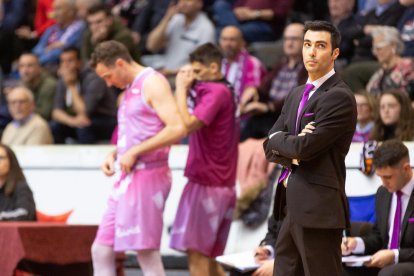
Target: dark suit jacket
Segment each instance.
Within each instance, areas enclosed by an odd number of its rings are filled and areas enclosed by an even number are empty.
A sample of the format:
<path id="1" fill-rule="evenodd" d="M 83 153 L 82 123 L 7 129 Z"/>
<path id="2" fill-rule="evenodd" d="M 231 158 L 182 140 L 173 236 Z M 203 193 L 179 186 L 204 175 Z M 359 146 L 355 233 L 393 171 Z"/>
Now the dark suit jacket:
<path id="1" fill-rule="evenodd" d="M 316 129 L 310 134 L 300 137 L 295 132 L 295 127 L 298 107 L 302 97 L 304 86 L 300 86 L 293 90 L 287 97 L 280 116 L 268 134 L 280 132 L 264 142 L 265 154 L 269 161 L 279 163 L 286 167 L 292 168 L 286 191 L 286 208 L 291 217 L 292 221 L 304 227 L 317 228 L 328 228 L 333 229 L 349 227 L 349 214 L 345 191 L 345 176 L 346 172 L 344 160 L 349 148 L 356 127 L 356 106 L 355 99 L 350 89 L 340 78 L 338 74 L 334 74 L 313 94 L 304 108 L 300 117 L 299 132 L 310 122 L 314 120 Z M 284 198 L 282 185 L 278 185 L 276 196 L 279 196 L 275 205 L 275 220 L 282 220 Z M 291 165 L 292 158 L 300 160 L 300 165 L 296 167 Z"/>
<path id="2" fill-rule="evenodd" d="M 377 192 L 376 197 L 376 214 L 377 220 L 372 232 L 366 236 L 362 237 L 365 244 L 365 254 L 373 254 L 379 250 L 387 248 L 389 241 L 389 237 L 388 233 L 389 229 L 389 215 L 392 198 L 392 193 L 389 193 L 384 187 L 380 187 Z M 408 219 L 411 218 L 411 222 L 414 217 L 414 193 L 412 193 L 410 197 L 402 223 L 400 241 L 399 262 L 414 262 L 414 222 L 409 223 Z"/>

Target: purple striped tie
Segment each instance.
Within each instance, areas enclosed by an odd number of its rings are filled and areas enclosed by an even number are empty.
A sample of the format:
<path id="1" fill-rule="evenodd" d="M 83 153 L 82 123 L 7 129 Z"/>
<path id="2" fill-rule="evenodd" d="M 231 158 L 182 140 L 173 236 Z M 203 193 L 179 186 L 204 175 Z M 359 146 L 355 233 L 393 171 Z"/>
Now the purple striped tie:
<path id="1" fill-rule="evenodd" d="M 315 86 L 313 84 L 309 83 L 308 82 L 305 86 L 305 87 L 301 101 L 299 105 L 297 116 L 295 129 L 296 133 L 299 133 L 298 127 L 300 119 L 300 115 L 309 98 L 309 95 L 312 90 Z"/>
<path id="2" fill-rule="evenodd" d="M 401 191 L 397 191 L 396 193 L 397 197 L 397 203 L 395 212 L 393 229 L 391 242 L 390 245 L 390 249 L 398 249 L 399 247 L 399 238 L 401 219 L 401 199 L 402 193 Z"/>
<path id="3" fill-rule="evenodd" d="M 309 95 L 312 90 L 315 86 L 313 84 L 309 83 L 308 82 L 305 86 L 305 87 L 301 101 L 299 105 L 296 122 L 295 129 L 296 133 L 298 133 L 297 127 L 298 127 L 299 118 L 300 114 L 301 113 L 309 98 Z M 287 178 L 289 174 L 289 170 L 285 168 L 282 172 L 279 178 L 278 183 L 280 183 Z"/>

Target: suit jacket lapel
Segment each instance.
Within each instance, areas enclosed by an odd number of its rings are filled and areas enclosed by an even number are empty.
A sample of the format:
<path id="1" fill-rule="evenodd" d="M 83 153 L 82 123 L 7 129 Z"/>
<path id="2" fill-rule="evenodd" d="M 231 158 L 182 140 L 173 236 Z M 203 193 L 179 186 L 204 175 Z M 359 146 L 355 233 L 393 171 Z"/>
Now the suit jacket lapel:
<path id="1" fill-rule="evenodd" d="M 336 73 L 333 75 L 322 84 L 314 93 L 310 98 L 302 110 L 302 111 L 298 119 L 299 121 L 301 120 L 303 115 L 309 106 L 311 106 L 313 102 L 315 102 L 317 98 L 325 92 L 327 91 L 339 81 L 341 80 L 338 74 Z M 296 115 L 302 96 L 303 93 L 300 93 L 300 96 L 297 104 Z M 303 90 L 304 86 L 300 88 Z"/>
<path id="2" fill-rule="evenodd" d="M 413 195 L 414 193 L 412 193 L 409 200 L 407 207 L 402 223 L 401 233 L 400 240 L 401 241 L 404 236 L 404 234 L 406 230 L 408 222 L 408 217 L 409 219 L 414 210 L 414 197 Z"/>
<path id="3" fill-rule="evenodd" d="M 389 230 L 389 225 L 388 225 L 390 209 L 391 205 L 392 197 L 392 193 L 390 193 L 387 191 L 384 196 L 385 196 L 385 198 L 383 202 L 385 203 L 383 210 L 385 210 L 384 215 L 383 213 L 382 223 L 379 227 L 380 233 L 382 233 L 384 235 L 383 237 L 387 244 L 384 245 L 387 246 L 389 240 L 389 234 L 388 236 Z"/>
<path id="4" fill-rule="evenodd" d="M 294 116 L 291 116 L 289 123 L 290 129 L 289 133 L 293 135 L 296 135 L 296 122 L 297 114 L 299 107 L 299 105 L 303 95 L 303 92 L 305 85 L 301 85 L 303 86 L 299 86 L 296 91 L 293 91 L 297 94 L 295 95 L 294 96 L 292 102 L 292 108 L 294 108 L 291 113 Z M 297 119 L 300 120 L 300 118 Z"/>

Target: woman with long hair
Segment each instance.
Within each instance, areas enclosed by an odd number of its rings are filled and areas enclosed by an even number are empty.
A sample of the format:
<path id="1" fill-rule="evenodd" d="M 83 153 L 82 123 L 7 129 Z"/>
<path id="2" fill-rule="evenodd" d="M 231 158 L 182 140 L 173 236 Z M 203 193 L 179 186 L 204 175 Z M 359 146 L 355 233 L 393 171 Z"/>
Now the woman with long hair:
<path id="1" fill-rule="evenodd" d="M 371 137 L 372 140 L 383 141 L 391 139 L 397 139 L 401 141 L 412 141 L 414 137 L 414 127 L 413 110 L 407 94 L 403 92 L 395 90 L 390 90 L 382 93 L 379 99 L 379 115 L 376 121 Z"/>
<path id="2" fill-rule="evenodd" d="M 27 183 L 25 177 L 14 152 L 6 145 L 0 143 L 0 221 L 11 221 L 36 220 L 36 210 L 32 192 Z"/>

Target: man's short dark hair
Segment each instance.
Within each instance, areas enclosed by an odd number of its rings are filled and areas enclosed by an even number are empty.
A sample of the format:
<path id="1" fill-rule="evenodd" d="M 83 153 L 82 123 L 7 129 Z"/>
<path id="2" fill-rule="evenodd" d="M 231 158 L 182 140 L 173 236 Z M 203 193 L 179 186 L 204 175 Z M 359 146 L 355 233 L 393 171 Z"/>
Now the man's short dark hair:
<path id="1" fill-rule="evenodd" d="M 130 64 L 133 60 L 127 48 L 121 43 L 113 40 L 108 40 L 110 41 L 105 41 L 97 45 L 94 51 L 91 56 L 91 62 L 90 64 L 92 68 L 96 67 L 98 63 L 102 63 L 104 65 L 108 67 L 114 65 L 116 60 L 120 58 L 124 60 Z"/>
<path id="2" fill-rule="evenodd" d="M 62 51 L 61 55 L 65 53 L 67 53 L 71 52 L 75 53 L 76 59 L 79 60 L 81 59 L 80 52 L 79 48 L 78 48 L 74 46 L 70 46 L 72 47 L 64 48 Z"/>
<path id="3" fill-rule="evenodd" d="M 375 167 L 378 168 L 393 167 L 397 165 L 404 159 L 409 159 L 409 152 L 407 147 L 401 141 L 393 139 L 394 140 L 389 140 L 385 141 L 382 145 L 378 147 L 374 154 L 374 160 L 373 162 Z"/>
<path id="4" fill-rule="evenodd" d="M 212 43 L 207 43 L 200 46 L 191 53 L 189 57 L 191 63 L 192 62 L 199 62 L 202 64 L 207 66 L 212 63 L 217 63 L 220 67 L 223 57 L 223 55 L 221 51 L 217 46 Z"/>
<path id="5" fill-rule="evenodd" d="M 305 22 L 304 33 L 305 35 L 308 30 L 315 31 L 325 31 L 331 34 L 331 40 L 332 50 L 339 48 L 341 41 L 341 35 L 338 29 L 331 23 L 327 21 L 322 21 L 317 20 L 313 21 L 309 21 Z"/>
<path id="6" fill-rule="evenodd" d="M 99 12 L 104 12 L 106 16 L 112 16 L 111 11 L 111 9 L 106 5 L 102 3 L 98 3 L 90 7 L 87 11 L 87 16 L 93 15 Z"/>

